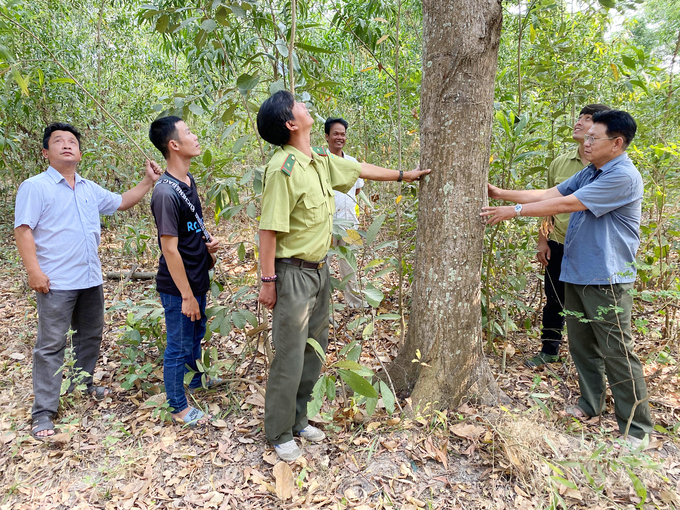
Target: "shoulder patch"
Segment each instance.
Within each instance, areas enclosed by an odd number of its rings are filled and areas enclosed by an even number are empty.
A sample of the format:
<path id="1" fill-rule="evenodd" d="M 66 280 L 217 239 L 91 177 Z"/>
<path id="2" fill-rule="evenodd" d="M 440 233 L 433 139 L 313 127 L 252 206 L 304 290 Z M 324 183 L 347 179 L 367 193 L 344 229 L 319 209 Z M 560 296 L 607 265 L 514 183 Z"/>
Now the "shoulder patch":
<path id="1" fill-rule="evenodd" d="M 316 153 L 321 156 L 328 156 L 328 153 L 326 149 L 322 147 L 312 147 L 312 150 Z"/>
<path id="2" fill-rule="evenodd" d="M 285 159 L 285 160 L 281 167 L 281 169 L 286 175 L 290 176 L 292 173 L 293 168 L 296 161 L 295 156 L 291 154 Z"/>

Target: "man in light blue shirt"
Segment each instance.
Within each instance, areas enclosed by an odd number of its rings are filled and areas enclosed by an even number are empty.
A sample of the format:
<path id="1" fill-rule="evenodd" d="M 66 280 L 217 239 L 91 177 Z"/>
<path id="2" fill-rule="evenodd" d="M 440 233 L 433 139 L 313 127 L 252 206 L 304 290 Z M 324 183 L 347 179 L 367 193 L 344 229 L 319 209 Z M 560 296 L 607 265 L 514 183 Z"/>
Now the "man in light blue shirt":
<path id="1" fill-rule="evenodd" d="M 145 177 L 137 186 L 121 195 L 110 192 L 77 174 L 76 167 L 81 159 L 80 134 L 73 126 L 65 123 L 52 123 L 44 131 L 42 155 L 50 162 L 47 171 L 23 181 L 17 193 L 15 207 L 15 236 L 19 252 L 28 274 L 28 285 L 35 291 L 38 310 L 38 328 L 36 344 L 33 353 L 33 382 L 34 396 L 32 434 L 39 439 L 55 434 L 53 419 L 58 407 L 62 376 L 61 372 L 69 329 L 73 331 L 71 341 L 74 351 L 75 369 L 83 372 L 83 381 L 89 394 L 100 400 L 110 393 L 108 388 L 94 386 L 92 376 L 99 353 L 104 321 L 103 279 L 98 252 L 100 237 L 100 214 L 111 215 L 117 210 L 124 211 L 137 204 L 158 178 L 162 170 L 155 162 L 147 161 Z"/>
<path id="2" fill-rule="evenodd" d="M 606 375 L 614 398 L 616 418 L 621 432 L 632 437 L 635 444 L 653 429 L 643 369 L 639 359 L 633 351 L 631 324 L 632 297 L 629 292 L 633 287 L 636 275 L 633 265 L 640 242 L 638 231 L 640 226 L 643 185 L 641 176 L 625 152 L 635 135 L 637 127 L 633 118 L 627 112 L 612 110 L 593 114 L 593 124 L 585 138 L 584 153 L 591 164 L 567 180 L 548 190 L 505 191 L 489 184 L 489 197 L 516 202 L 517 206 L 484 207 L 481 215 L 488 217 L 487 223 L 494 224 L 520 215 L 541 217 L 567 212 L 572 213 L 567 231 L 560 279 L 565 282 L 565 307 L 571 355 L 578 372 L 581 394 L 578 404 L 566 407 L 566 412 L 579 418 L 596 416 L 605 411 Z"/>

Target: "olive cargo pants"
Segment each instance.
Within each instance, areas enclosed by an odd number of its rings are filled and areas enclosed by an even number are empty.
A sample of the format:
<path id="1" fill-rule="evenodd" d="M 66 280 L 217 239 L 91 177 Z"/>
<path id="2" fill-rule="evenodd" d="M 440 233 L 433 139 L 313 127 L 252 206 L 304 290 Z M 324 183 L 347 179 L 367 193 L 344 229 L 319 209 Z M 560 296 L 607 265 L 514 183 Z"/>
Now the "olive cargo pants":
<path id="1" fill-rule="evenodd" d="M 629 418 L 633 414 L 629 434 L 640 439 L 653 431 L 653 425 L 647 400 L 647 389 L 641 362 L 633 350 L 631 327 L 631 314 L 633 299 L 629 292 L 633 287 L 632 283 L 604 285 L 578 285 L 565 283 L 565 307 L 567 318 L 569 349 L 578 373 L 581 394 L 578 405 L 587 415 L 596 416 L 605 410 L 606 374 L 614 399 L 616 417 L 621 434 L 625 431 Z M 571 312 L 581 313 L 588 322 L 581 322 L 581 317 L 574 316 Z"/>
<path id="2" fill-rule="evenodd" d="M 293 439 L 293 432 L 298 432 L 307 426 L 307 404 L 319 375 L 322 364 L 314 348 L 306 343 L 308 338 L 314 338 L 325 351 L 328 343 L 330 287 L 330 277 L 327 263 L 320 269 L 308 269 L 276 261 L 276 284 L 277 300 L 273 310 L 272 337 L 275 349 L 275 356 L 270 369 L 265 398 L 265 434 L 268 441 L 274 445 L 285 443 Z"/>

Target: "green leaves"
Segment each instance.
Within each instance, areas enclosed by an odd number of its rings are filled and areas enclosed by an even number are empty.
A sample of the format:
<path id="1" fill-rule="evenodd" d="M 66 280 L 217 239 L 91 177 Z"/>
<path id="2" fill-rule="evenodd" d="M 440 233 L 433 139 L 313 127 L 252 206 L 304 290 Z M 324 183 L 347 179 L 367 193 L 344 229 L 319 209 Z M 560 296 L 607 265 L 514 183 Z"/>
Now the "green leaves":
<path id="1" fill-rule="evenodd" d="M 259 82 L 259 77 L 257 74 L 251 75 L 244 73 L 238 77 L 236 85 L 239 91 L 242 95 L 247 96 L 249 92 L 255 88 Z"/>
<path id="2" fill-rule="evenodd" d="M 380 305 L 384 298 L 384 294 L 379 290 L 370 284 L 367 284 L 367 286 L 364 290 L 363 293 L 367 301 L 372 307 L 376 308 Z"/>
<path id="3" fill-rule="evenodd" d="M 343 381 L 347 383 L 351 387 L 354 392 L 369 398 L 378 398 L 378 393 L 368 381 L 359 375 L 352 371 L 343 369 L 340 369 L 338 372 Z"/>
<path id="4" fill-rule="evenodd" d="M 212 19 L 207 19 L 202 22 L 201 27 L 206 33 L 210 33 L 216 29 L 217 25 L 216 21 Z"/>
<path id="5" fill-rule="evenodd" d="M 155 30 L 161 33 L 165 33 L 168 27 L 169 23 L 169 17 L 167 14 L 163 14 L 157 19 L 155 27 Z"/>

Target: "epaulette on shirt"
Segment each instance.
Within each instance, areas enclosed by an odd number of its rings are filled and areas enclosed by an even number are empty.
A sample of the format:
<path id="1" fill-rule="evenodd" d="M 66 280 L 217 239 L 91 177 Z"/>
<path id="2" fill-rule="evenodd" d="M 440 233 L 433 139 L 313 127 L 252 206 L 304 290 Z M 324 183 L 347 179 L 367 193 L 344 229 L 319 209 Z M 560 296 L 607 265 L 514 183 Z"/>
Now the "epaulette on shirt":
<path id="1" fill-rule="evenodd" d="M 292 173 L 293 168 L 296 160 L 295 156 L 291 154 L 289 154 L 285 160 L 281 167 L 281 170 L 289 177 Z"/>
<path id="2" fill-rule="evenodd" d="M 322 156 L 328 156 L 328 153 L 326 149 L 322 147 L 312 147 L 313 151 L 319 155 Z"/>

